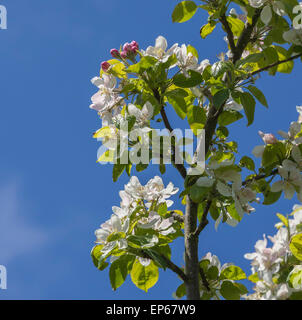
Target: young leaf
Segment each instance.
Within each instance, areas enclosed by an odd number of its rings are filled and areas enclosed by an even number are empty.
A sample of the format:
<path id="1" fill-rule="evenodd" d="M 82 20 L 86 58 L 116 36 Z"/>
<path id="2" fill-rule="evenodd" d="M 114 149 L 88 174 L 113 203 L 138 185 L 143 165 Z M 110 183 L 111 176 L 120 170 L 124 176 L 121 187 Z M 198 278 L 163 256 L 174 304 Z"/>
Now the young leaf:
<path id="1" fill-rule="evenodd" d="M 223 89 L 219 91 L 214 95 L 213 100 L 214 106 L 218 109 L 226 102 L 229 97 L 230 91 L 229 93 L 229 89 Z"/>
<path id="2" fill-rule="evenodd" d="M 237 266 L 231 265 L 221 271 L 220 278 L 222 280 L 226 279 L 231 280 L 241 280 L 246 279 L 246 275 L 242 269 L 241 268 Z"/>
<path id="3" fill-rule="evenodd" d="M 198 8 L 194 1 L 183 1 L 179 3 L 178 3 L 175 8 L 172 14 L 172 21 L 175 22 L 181 23 L 187 21 L 193 17 L 196 12 L 197 8 Z"/>
<path id="4" fill-rule="evenodd" d="M 111 285 L 113 289 L 114 290 L 115 290 L 121 286 L 124 282 L 127 276 L 127 275 L 132 268 L 132 267 L 135 257 L 127 254 L 122 256 L 113 262 L 110 267 L 109 272 L 109 276 Z"/>
<path id="5" fill-rule="evenodd" d="M 256 103 L 253 97 L 250 93 L 246 92 L 240 93 L 242 92 L 238 92 L 240 96 L 240 100 L 245 112 L 248 122 L 247 126 L 251 125 L 253 123 L 254 119 L 255 107 Z"/>
<path id="6" fill-rule="evenodd" d="M 131 272 L 131 277 L 132 281 L 138 288 L 147 292 L 150 288 L 154 286 L 158 280 L 159 275 L 158 268 L 154 263 L 152 260 L 148 266 L 144 266 L 138 261 L 140 260 L 136 260 L 133 265 Z"/>
<path id="7" fill-rule="evenodd" d="M 209 22 L 209 23 L 206 24 L 201 27 L 200 32 L 201 37 L 204 39 L 209 35 L 212 33 L 216 26 L 216 22 L 215 24 Z"/>
<path id="8" fill-rule="evenodd" d="M 290 249 L 294 256 L 301 261 L 302 261 L 302 233 L 298 234 L 293 237 L 292 237 L 290 245 Z"/>
<path id="9" fill-rule="evenodd" d="M 264 95 L 261 90 L 254 86 L 250 85 L 249 84 L 248 89 L 255 97 L 260 103 L 266 107 L 268 107 L 268 104 L 266 99 Z"/>

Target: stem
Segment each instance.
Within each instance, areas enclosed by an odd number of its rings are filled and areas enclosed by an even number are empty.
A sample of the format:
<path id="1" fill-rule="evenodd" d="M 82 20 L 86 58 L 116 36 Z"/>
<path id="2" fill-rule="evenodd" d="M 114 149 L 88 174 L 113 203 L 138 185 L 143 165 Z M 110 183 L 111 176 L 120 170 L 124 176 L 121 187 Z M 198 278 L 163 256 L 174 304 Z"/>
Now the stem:
<path id="1" fill-rule="evenodd" d="M 287 59 L 278 61 L 274 63 L 262 68 L 251 73 L 249 76 L 253 76 L 262 72 L 265 71 L 269 70 L 269 69 L 279 65 L 296 59 L 300 57 L 302 57 L 302 53 L 295 55 Z"/>
<path id="2" fill-rule="evenodd" d="M 211 206 L 212 202 L 211 200 L 208 200 L 202 216 L 201 221 L 197 229 L 195 230 L 194 235 L 196 237 L 200 236 L 199 235 L 208 224 L 209 223 L 207 217 L 209 211 Z"/>
<path id="3" fill-rule="evenodd" d="M 187 173 L 185 168 L 183 164 L 177 164 L 175 160 L 176 158 L 175 138 L 174 136 L 171 137 L 172 153 L 172 163 L 174 166 L 185 180 Z M 160 112 L 164 123 L 169 132 L 172 133 L 173 131 L 173 129 L 170 124 L 165 111 L 164 106 L 161 102 L 161 98 L 159 93 L 158 90 L 154 90 L 153 92 L 155 97 L 161 106 L 161 110 Z"/>
<path id="4" fill-rule="evenodd" d="M 180 268 L 176 265 L 169 259 L 164 255 L 162 254 L 160 254 L 160 256 L 165 262 L 168 268 L 179 276 L 184 282 L 188 280 L 187 276 L 186 275 L 181 268 Z M 153 259 L 148 253 L 141 249 L 138 249 L 132 248 L 132 253 L 143 258 L 147 258 L 153 260 Z"/>

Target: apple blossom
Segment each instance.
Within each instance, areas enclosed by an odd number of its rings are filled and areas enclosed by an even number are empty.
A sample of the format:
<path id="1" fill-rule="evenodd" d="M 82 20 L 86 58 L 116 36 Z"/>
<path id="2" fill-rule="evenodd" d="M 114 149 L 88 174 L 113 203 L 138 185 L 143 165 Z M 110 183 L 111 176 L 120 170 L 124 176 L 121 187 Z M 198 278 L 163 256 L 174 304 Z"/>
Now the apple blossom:
<path id="1" fill-rule="evenodd" d="M 176 53 L 176 49 L 178 48 L 178 44 L 174 44 L 171 48 L 166 51 L 166 50 L 168 46 L 167 41 L 163 36 L 158 36 L 155 42 L 155 46 L 154 47 L 150 46 L 145 50 L 147 51 L 141 50 L 143 56 L 151 56 L 156 58 L 161 62 L 166 62 L 170 56 Z"/>

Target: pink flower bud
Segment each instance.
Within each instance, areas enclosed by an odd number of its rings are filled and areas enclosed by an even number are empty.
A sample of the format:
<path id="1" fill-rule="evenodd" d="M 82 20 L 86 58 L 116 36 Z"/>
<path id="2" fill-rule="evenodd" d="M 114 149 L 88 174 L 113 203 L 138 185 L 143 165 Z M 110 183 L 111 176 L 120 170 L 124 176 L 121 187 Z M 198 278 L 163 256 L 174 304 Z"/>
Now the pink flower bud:
<path id="1" fill-rule="evenodd" d="M 265 134 L 261 131 L 258 132 L 265 144 L 273 144 L 278 142 L 278 139 L 271 133 L 267 133 Z"/>
<path id="2" fill-rule="evenodd" d="M 120 53 L 120 56 L 124 59 L 128 58 L 127 57 L 127 52 L 123 51 Z"/>
<path id="3" fill-rule="evenodd" d="M 132 49 L 131 44 L 127 43 L 126 42 L 123 46 L 123 51 L 127 53 L 131 51 L 132 51 Z"/>
<path id="4" fill-rule="evenodd" d="M 111 49 L 110 52 L 111 56 L 112 54 L 112 57 L 116 58 L 120 58 L 120 54 L 118 50 L 114 48 L 115 49 Z"/>
<path id="5" fill-rule="evenodd" d="M 131 47 L 131 51 L 135 53 L 136 53 L 137 50 L 138 52 L 139 47 L 138 43 L 135 41 L 133 41 L 130 43 Z"/>
<path id="6" fill-rule="evenodd" d="M 101 67 L 104 72 L 107 72 L 111 65 L 106 61 L 105 61 L 101 63 Z"/>

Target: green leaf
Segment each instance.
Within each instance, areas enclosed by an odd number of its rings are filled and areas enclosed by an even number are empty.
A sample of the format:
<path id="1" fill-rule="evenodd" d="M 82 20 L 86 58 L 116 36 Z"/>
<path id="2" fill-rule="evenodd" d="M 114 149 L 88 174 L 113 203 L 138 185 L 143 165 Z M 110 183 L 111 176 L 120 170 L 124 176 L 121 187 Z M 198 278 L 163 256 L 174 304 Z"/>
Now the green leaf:
<path id="1" fill-rule="evenodd" d="M 239 36 L 242 32 L 245 26 L 244 22 L 241 20 L 240 19 L 229 16 L 228 15 L 227 20 L 228 22 L 232 31 L 235 36 Z"/>
<path id="2" fill-rule="evenodd" d="M 299 265 L 295 266 L 293 270 L 292 270 L 288 276 L 288 280 L 292 287 L 297 290 L 302 290 L 302 265 Z"/>
<path id="3" fill-rule="evenodd" d="M 232 204 L 229 206 L 227 208 L 228 213 L 232 216 L 231 217 L 240 222 L 242 219 L 242 218 L 238 213 L 236 209 L 234 202 L 233 204 Z"/>
<path id="4" fill-rule="evenodd" d="M 241 268 L 237 266 L 231 265 L 221 271 L 220 278 L 222 280 L 226 279 L 231 280 L 241 280 L 246 279 L 246 275 L 242 269 Z"/>
<path id="5" fill-rule="evenodd" d="M 177 298 L 181 298 L 185 296 L 186 294 L 186 288 L 184 283 L 182 283 L 177 289 L 175 293 L 175 294 Z"/>
<path id="6" fill-rule="evenodd" d="M 213 95 L 213 100 L 214 106 L 218 109 L 226 102 L 229 97 L 230 91 L 229 93 L 229 89 L 223 89 L 215 93 L 214 97 Z"/>
<path id="7" fill-rule="evenodd" d="M 159 206 L 157 211 L 160 216 L 164 216 L 167 212 L 167 204 L 165 201 L 163 204 L 162 202 Z"/>
<path id="8" fill-rule="evenodd" d="M 210 280 L 217 280 L 217 279 L 219 275 L 219 271 L 217 267 L 215 266 L 211 266 L 206 272 L 206 278 Z"/>
<path id="9" fill-rule="evenodd" d="M 271 189 L 267 190 L 263 193 L 264 197 L 263 205 L 270 205 L 278 201 L 282 194 L 282 191 L 278 192 L 272 192 L 269 190 Z"/>
<path id="10" fill-rule="evenodd" d="M 205 187 L 200 187 L 195 184 L 190 189 L 190 196 L 194 203 L 200 203 L 205 195 L 209 192 L 210 189 Z"/>
<path id="11" fill-rule="evenodd" d="M 204 39 L 209 35 L 212 33 L 216 26 L 216 23 L 212 23 L 210 22 L 206 24 L 201 27 L 200 32 L 200 36 Z"/>
<path id="12" fill-rule="evenodd" d="M 285 73 L 291 73 L 292 69 L 293 69 L 294 63 L 293 61 L 289 61 L 285 63 L 283 63 L 278 65 L 277 70 L 278 72 Z M 286 49 L 280 46 L 274 46 L 277 52 L 279 61 L 286 60 L 288 57 L 289 59 L 288 53 Z"/>
<path id="13" fill-rule="evenodd" d="M 290 245 L 290 249 L 294 256 L 301 261 L 302 261 L 302 233 L 301 233 L 292 237 Z"/>
<path id="14" fill-rule="evenodd" d="M 135 73 L 139 73 L 139 74 L 143 72 L 149 68 L 154 66 L 158 61 L 156 58 L 149 56 L 143 56 L 139 62 L 133 65 L 131 65 L 127 68 L 127 72 Z"/>
<path id="15" fill-rule="evenodd" d="M 203 129 L 206 121 L 206 114 L 204 109 L 199 106 L 190 105 L 187 111 L 187 118 L 191 129 L 196 136 L 197 134 L 197 130 L 199 129 Z"/>
<path id="16" fill-rule="evenodd" d="M 258 273 L 257 272 L 253 274 L 248 277 L 248 280 L 254 283 L 256 283 L 260 280 L 258 276 Z"/>
<path id="17" fill-rule="evenodd" d="M 203 80 L 202 75 L 196 71 L 190 70 L 187 72 L 189 73 L 189 77 L 188 78 L 184 75 L 182 74 L 178 74 L 173 77 L 173 81 L 176 86 L 184 88 L 189 88 L 194 87 L 200 84 Z"/>
<path id="18" fill-rule="evenodd" d="M 231 124 L 243 118 L 243 115 L 240 113 L 236 111 L 231 111 L 231 110 L 229 111 L 223 111 L 219 117 L 218 120 L 218 124 L 221 126 L 226 126 Z"/>
<path id="19" fill-rule="evenodd" d="M 287 228 L 288 226 L 288 219 L 283 215 L 279 213 L 277 213 L 277 216 L 282 222 Z"/>
<path id="20" fill-rule="evenodd" d="M 247 168 L 249 170 L 254 171 L 255 169 L 255 165 L 254 161 L 249 157 L 246 156 L 242 157 L 239 163 L 240 166 L 243 167 Z"/>
<path id="21" fill-rule="evenodd" d="M 102 271 L 103 270 L 109 265 L 102 256 L 103 254 L 101 251 L 103 247 L 103 245 L 97 245 L 95 246 L 94 246 L 91 252 L 91 254 L 92 260 L 96 268 L 97 268 Z"/>
<path id="22" fill-rule="evenodd" d="M 188 45 L 187 47 L 187 51 L 188 55 L 190 53 L 198 59 L 199 59 L 198 51 L 191 45 Z"/>
<path id="23" fill-rule="evenodd" d="M 269 144 L 265 147 L 262 158 L 262 166 L 267 167 L 276 163 L 282 163 L 286 155 L 286 149 L 283 143 L 279 142 L 273 144 Z"/>
<path id="24" fill-rule="evenodd" d="M 223 281 L 221 287 L 220 292 L 224 299 L 225 298 L 227 300 L 239 300 L 240 298 L 241 290 L 235 285 L 232 282 L 228 281 Z"/>
<path id="25" fill-rule="evenodd" d="M 255 107 L 256 103 L 253 97 L 250 93 L 246 92 L 238 92 L 239 96 L 240 96 L 240 100 L 245 112 L 248 122 L 247 126 L 251 125 L 253 123 L 254 119 Z"/>
<path id="26" fill-rule="evenodd" d="M 127 254 L 120 257 L 111 264 L 109 271 L 109 276 L 111 285 L 114 291 L 118 288 L 123 284 L 126 279 L 127 275 L 132 268 L 133 263 L 135 259 L 135 257 Z"/>
<path id="27" fill-rule="evenodd" d="M 187 21 L 193 17 L 196 12 L 197 8 L 198 8 L 194 1 L 183 1 L 179 3 L 178 3 L 175 8 L 172 14 L 172 21 L 175 22 L 181 23 Z"/>
<path id="28" fill-rule="evenodd" d="M 123 172 L 125 170 L 126 166 L 125 164 L 114 164 L 113 169 L 113 181 L 116 182 Z"/>
<path id="29" fill-rule="evenodd" d="M 247 87 L 248 89 L 260 103 L 266 107 L 268 107 L 268 104 L 266 99 L 264 95 L 261 90 L 254 86 L 250 85 Z"/>
<path id="30" fill-rule="evenodd" d="M 138 288 L 147 292 L 150 288 L 154 286 L 158 280 L 159 275 L 158 268 L 154 263 L 152 260 L 148 266 L 144 266 L 137 260 L 136 260 L 133 265 L 131 272 L 131 277 L 132 281 Z"/>
<path id="31" fill-rule="evenodd" d="M 187 109 L 187 104 L 185 99 L 184 98 L 188 96 L 188 94 L 185 90 L 181 89 L 177 89 L 170 91 L 166 92 L 165 96 L 166 96 L 168 101 L 173 107 L 176 112 L 181 119 L 183 119 L 186 117 Z"/>

